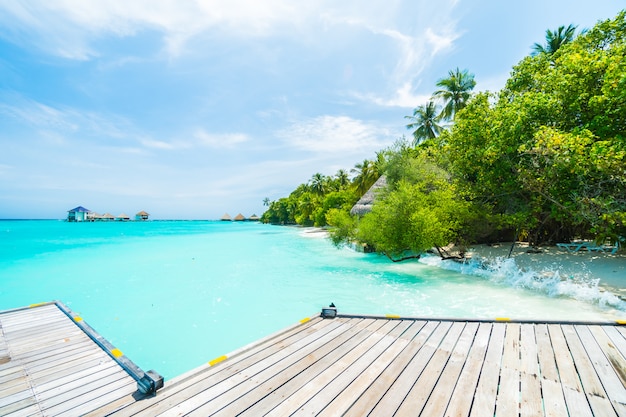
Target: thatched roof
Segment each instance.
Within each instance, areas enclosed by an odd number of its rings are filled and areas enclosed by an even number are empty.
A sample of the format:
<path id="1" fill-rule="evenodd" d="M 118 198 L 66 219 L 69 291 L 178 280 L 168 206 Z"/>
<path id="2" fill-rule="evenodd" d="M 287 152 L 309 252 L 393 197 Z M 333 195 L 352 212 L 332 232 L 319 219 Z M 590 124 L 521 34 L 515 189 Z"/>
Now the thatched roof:
<path id="1" fill-rule="evenodd" d="M 108 213 L 106 213 L 100 217 L 103 219 L 113 219 L 115 218 L 112 214 Z"/>
<path id="2" fill-rule="evenodd" d="M 386 176 L 381 176 L 370 188 L 357 202 L 352 208 L 350 212 L 353 215 L 358 215 L 362 216 L 370 212 L 375 201 L 378 190 L 379 191 L 387 186 Z"/>
<path id="3" fill-rule="evenodd" d="M 141 211 L 137 213 L 136 212 L 136 216 L 149 216 L 149 212 L 148 214 L 147 212 L 142 210 L 143 211 Z"/>
<path id="4" fill-rule="evenodd" d="M 256 221 L 260 220 L 260 217 L 255 214 L 252 215 L 247 219 L 252 221 Z"/>
<path id="5" fill-rule="evenodd" d="M 232 220 L 232 219 L 228 213 L 225 213 L 221 218 L 221 220 L 225 221 L 229 221 Z"/>
<path id="6" fill-rule="evenodd" d="M 234 217 L 233 220 L 236 221 L 241 221 L 245 220 L 245 217 L 240 213 Z"/>

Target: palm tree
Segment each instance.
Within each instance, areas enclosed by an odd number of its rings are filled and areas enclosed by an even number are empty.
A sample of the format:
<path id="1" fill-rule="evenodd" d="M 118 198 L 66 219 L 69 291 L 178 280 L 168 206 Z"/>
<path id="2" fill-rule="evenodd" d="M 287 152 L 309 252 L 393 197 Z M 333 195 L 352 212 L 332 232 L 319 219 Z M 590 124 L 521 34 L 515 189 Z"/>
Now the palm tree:
<path id="1" fill-rule="evenodd" d="M 364 194 L 376 181 L 379 178 L 380 174 L 375 163 L 369 160 L 365 159 L 362 163 L 357 163 L 353 169 L 351 169 L 351 172 L 356 174 L 353 180 L 353 183 L 360 194 Z"/>
<path id="2" fill-rule="evenodd" d="M 437 86 L 443 88 L 434 92 L 433 97 L 442 99 L 445 104 L 441 116 L 442 119 L 451 120 L 458 111 L 464 107 L 471 96 L 471 92 L 477 83 L 474 79 L 474 74 L 470 73 L 466 69 L 462 71 L 457 67 L 455 70 L 450 70 L 447 78 L 440 79 L 436 84 Z"/>
<path id="3" fill-rule="evenodd" d="M 441 133 L 442 128 L 438 123 L 442 117 L 439 113 L 439 106 L 433 101 L 429 101 L 429 102 L 415 108 L 413 112 L 413 116 L 405 116 L 405 118 L 412 121 L 412 122 L 406 125 L 407 129 L 413 130 L 414 144 L 416 146 L 424 140 L 434 138 Z"/>
<path id="4" fill-rule="evenodd" d="M 348 185 L 350 181 L 348 173 L 344 170 L 343 169 L 339 169 L 336 174 L 335 177 L 337 183 L 340 189 L 343 188 Z"/>
<path id="5" fill-rule="evenodd" d="M 312 176 L 311 183 L 311 191 L 316 194 L 319 195 L 323 195 L 326 191 L 327 188 L 326 183 L 326 177 L 319 173 L 317 173 Z"/>
<path id="6" fill-rule="evenodd" d="M 566 27 L 562 26 L 558 27 L 556 31 L 546 30 L 546 43 L 544 46 L 536 42 L 533 46 L 533 51 L 530 55 L 535 56 L 544 53 L 552 56 L 561 46 L 571 42 L 574 38 L 577 26 L 571 24 Z"/>

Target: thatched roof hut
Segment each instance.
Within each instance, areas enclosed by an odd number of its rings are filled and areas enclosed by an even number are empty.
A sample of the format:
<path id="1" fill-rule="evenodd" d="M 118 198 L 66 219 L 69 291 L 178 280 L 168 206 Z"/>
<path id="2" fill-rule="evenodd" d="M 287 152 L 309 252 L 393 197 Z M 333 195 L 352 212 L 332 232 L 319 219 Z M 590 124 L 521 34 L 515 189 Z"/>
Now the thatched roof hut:
<path id="1" fill-rule="evenodd" d="M 233 220 L 236 221 L 244 221 L 245 219 L 245 217 L 240 213 L 234 217 Z"/>
<path id="2" fill-rule="evenodd" d="M 115 217 L 113 215 L 109 213 L 106 213 L 100 217 L 102 221 L 111 221 L 115 220 Z"/>
<path id="3" fill-rule="evenodd" d="M 221 218 L 222 221 L 231 221 L 232 219 L 228 213 L 225 213 Z"/>
<path id="4" fill-rule="evenodd" d="M 383 189 L 387 186 L 387 181 L 385 176 L 381 176 L 370 188 L 357 202 L 352 208 L 349 214 L 362 216 L 370 212 L 375 201 L 377 193 Z"/>
<path id="5" fill-rule="evenodd" d="M 147 213 L 147 212 L 143 210 L 135 214 L 135 220 L 142 221 L 148 220 L 149 218 L 149 213 Z"/>
<path id="6" fill-rule="evenodd" d="M 130 220 L 130 217 L 127 215 L 123 213 L 117 216 L 116 215 L 116 220 L 119 221 L 126 221 Z"/>
<path id="7" fill-rule="evenodd" d="M 260 217 L 255 214 L 251 215 L 248 219 L 248 220 L 253 221 L 259 221 L 260 219 Z"/>

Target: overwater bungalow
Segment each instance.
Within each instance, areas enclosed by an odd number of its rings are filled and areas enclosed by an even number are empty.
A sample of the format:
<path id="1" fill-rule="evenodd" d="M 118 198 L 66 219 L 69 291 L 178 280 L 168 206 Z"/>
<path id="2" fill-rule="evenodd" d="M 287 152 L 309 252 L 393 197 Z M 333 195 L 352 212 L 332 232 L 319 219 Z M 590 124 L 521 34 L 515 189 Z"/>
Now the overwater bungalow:
<path id="1" fill-rule="evenodd" d="M 123 213 L 115 217 L 115 220 L 118 221 L 129 221 L 130 219 L 131 218 L 127 215 Z"/>
<path id="2" fill-rule="evenodd" d="M 259 218 L 256 214 L 251 215 L 248 219 L 250 221 L 258 221 L 260 220 L 260 216 Z"/>
<path id="3" fill-rule="evenodd" d="M 236 221 L 242 221 L 246 220 L 245 216 L 244 216 L 240 213 L 234 217 L 233 220 Z"/>
<path id="4" fill-rule="evenodd" d="M 136 213 L 135 218 L 136 221 L 144 221 L 148 220 L 150 214 L 142 210 L 141 212 Z"/>
<path id="5" fill-rule="evenodd" d="M 69 222 L 79 222 L 88 221 L 92 220 L 89 215 L 91 211 L 81 206 L 75 208 L 68 211 L 68 215 L 67 220 Z"/>
<path id="6" fill-rule="evenodd" d="M 221 221 L 231 221 L 232 219 L 228 213 L 226 213 L 221 217 Z"/>
<path id="7" fill-rule="evenodd" d="M 103 221 L 114 221 L 115 219 L 115 218 L 112 214 L 108 213 L 106 213 L 100 217 L 100 220 Z"/>

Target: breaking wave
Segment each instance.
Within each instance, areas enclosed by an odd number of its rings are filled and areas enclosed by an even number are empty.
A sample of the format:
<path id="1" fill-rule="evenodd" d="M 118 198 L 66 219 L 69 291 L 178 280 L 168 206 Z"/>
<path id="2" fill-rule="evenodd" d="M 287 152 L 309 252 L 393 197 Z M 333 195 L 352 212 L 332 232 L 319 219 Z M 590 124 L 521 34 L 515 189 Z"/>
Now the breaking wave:
<path id="1" fill-rule="evenodd" d="M 603 309 L 615 309 L 626 312 L 626 302 L 608 288 L 602 286 L 599 279 L 594 277 L 583 265 L 575 274 L 565 273 L 557 267 L 549 267 L 539 270 L 519 268 L 514 258 L 507 258 L 499 257 L 492 260 L 480 259 L 469 259 L 463 262 L 445 261 L 437 256 L 423 256 L 419 261 L 428 265 L 459 272 L 468 275 L 481 277 L 495 284 L 533 291 L 554 298 L 560 297 L 573 299 L 591 304 Z"/>

